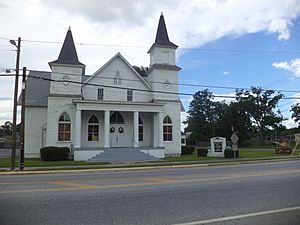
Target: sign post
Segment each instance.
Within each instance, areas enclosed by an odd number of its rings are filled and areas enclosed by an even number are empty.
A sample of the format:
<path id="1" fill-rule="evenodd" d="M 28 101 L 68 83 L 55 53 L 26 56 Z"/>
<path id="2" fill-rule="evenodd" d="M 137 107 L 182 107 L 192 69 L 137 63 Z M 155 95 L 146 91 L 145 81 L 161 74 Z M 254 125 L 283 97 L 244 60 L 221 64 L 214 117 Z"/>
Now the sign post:
<path id="1" fill-rule="evenodd" d="M 232 148 L 234 152 L 234 158 L 236 158 L 237 145 L 238 137 L 236 133 L 238 133 L 233 131 L 233 133 L 231 137 L 232 144 L 233 142 Z"/>

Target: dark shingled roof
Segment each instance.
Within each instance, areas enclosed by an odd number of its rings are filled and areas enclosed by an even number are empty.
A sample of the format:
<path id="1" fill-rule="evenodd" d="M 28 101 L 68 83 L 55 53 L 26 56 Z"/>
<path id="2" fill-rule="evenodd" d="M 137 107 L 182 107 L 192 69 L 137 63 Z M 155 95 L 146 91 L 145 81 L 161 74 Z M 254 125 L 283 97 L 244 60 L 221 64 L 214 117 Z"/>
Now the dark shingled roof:
<path id="1" fill-rule="evenodd" d="M 85 65 L 79 62 L 75 46 L 72 34 L 70 27 L 67 33 L 62 47 L 59 55 L 58 59 L 49 63 L 50 65 L 55 63 L 56 64 L 62 64 L 81 65 Z"/>
<path id="2" fill-rule="evenodd" d="M 159 20 L 158 29 L 157 27 L 157 32 L 155 40 L 155 42 L 152 46 L 148 52 L 155 46 L 164 46 L 172 48 L 178 48 L 178 46 L 171 42 L 169 39 L 165 22 L 163 14 L 162 13 Z"/>
<path id="3" fill-rule="evenodd" d="M 42 78 L 51 79 L 51 72 L 34 71 L 30 71 L 29 75 L 26 81 L 26 96 L 25 103 L 26 101 L 26 106 L 43 107 L 47 107 L 48 103 L 48 97 L 50 94 L 50 81 L 48 80 L 42 80 L 44 79 Z M 83 82 L 91 76 L 84 76 L 86 75 L 82 76 L 82 80 Z M 18 105 L 21 105 L 21 94 L 18 101 Z"/>
<path id="4" fill-rule="evenodd" d="M 26 106 L 37 106 L 46 107 L 48 103 L 48 96 L 50 92 L 50 81 L 41 79 L 34 78 L 37 77 L 51 79 L 51 73 L 49 72 L 34 71 L 30 71 L 29 75 L 26 81 L 26 93 L 25 98 L 26 96 L 25 102 Z"/>

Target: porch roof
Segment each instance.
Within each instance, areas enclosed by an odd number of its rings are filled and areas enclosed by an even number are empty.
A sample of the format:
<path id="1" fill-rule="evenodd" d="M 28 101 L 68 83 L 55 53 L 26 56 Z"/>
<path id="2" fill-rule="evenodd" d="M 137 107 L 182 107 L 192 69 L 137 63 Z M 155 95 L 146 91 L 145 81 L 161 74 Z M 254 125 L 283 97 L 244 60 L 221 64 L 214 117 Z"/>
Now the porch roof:
<path id="1" fill-rule="evenodd" d="M 76 106 L 76 109 L 81 110 L 94 110 L 103 111 L 107 110 L 112 111 L 126 111 L 153 112 L 161 112 L 163 111 L 163 107 L 166 103 L 155 103 L 151 102 L 147 103 L 143 102 L 129 102 L 109 101 L 102 101 L 88 100 L 84 100 L 74 99 L 73 102 Z"/>

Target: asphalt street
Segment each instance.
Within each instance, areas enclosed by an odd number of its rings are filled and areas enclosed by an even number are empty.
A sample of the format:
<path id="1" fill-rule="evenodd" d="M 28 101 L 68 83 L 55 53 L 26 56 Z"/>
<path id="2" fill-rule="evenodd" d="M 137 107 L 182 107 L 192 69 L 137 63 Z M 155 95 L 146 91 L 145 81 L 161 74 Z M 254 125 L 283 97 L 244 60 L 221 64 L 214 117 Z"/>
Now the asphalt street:
<path id="1" fill-rule="evenodd" d="M 207 224 L 239 224 L 246 225 L 250 224 L 295 225 L 300 224 L 300 160 L 293 161 L 253 164 L 205 167 L 153 169 L 149 170 L 76 172 L 49 174 L 17 175 L 1 175 L 0 180 L 0 224 L 7 225 L 31 224 L 36 225 L 58 225 L 73 224 L 77 225 L 104 224 L 120 224 L 124 225 L 143 224 L 169 224 L 184 225 Z"/>

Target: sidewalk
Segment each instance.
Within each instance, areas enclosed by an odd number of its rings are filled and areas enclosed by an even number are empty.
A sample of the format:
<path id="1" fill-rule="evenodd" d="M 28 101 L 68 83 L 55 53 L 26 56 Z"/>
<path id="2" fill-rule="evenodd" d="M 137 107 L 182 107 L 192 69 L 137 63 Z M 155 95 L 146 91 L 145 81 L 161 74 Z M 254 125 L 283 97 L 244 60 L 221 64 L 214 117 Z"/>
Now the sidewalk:
<path id="1" fill-rule="evenodd" d="M 274 162 L 294 160 L 300 160 L 300 157 L 281 156 L 279 157 L 271 157 L 249 158 L 227 159 L 214 160 L 192 161 L 170 162 L 133 162 L 115 163 L 103 165 L 95 165 L 61 166 L 51 166 L 29 167 L 25 167 L 25 171 L 21 171 L 16 168 L 16 171 L 10 171 L 9 172 L 10 168 L 0 168 L 0 175 L 9 175 L 16 174 L 20 175 L 25 174 L 45 174 L 49 173 L 78 172 L 84 172 L 107 171 L 134 170 L 148 169 L 163 168 L 170 168 L 199 167 L 216 166 L 229 165 L 248 164 L 259 163 Z"/>

